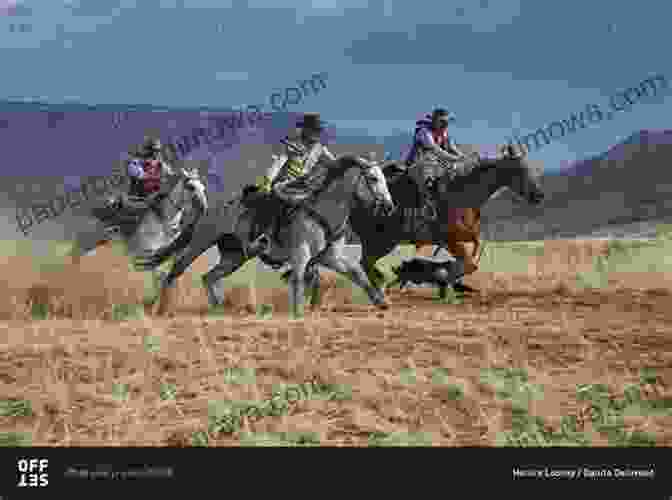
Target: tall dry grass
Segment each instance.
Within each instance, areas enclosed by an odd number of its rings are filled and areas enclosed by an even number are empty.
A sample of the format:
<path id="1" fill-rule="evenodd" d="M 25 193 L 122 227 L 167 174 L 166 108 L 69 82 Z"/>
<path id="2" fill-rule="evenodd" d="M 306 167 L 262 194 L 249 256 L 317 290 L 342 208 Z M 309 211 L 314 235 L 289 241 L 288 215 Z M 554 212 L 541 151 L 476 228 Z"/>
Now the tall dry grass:
<path id="1" fill-rule="evenodd" d="M 65 260 L 58 266 L 37 267 L 31 257 L 20 255 L 4 257 L 0 301 L 0 319 L 30 319 L 37 310 L 55 318 L 90 319 L 109 319 L 113 317 L 115 307 L 126 305 L 142 305 L 151 290 L 148 286 L 148 274 L 130 271 L 128 258 L 112 247 L 102 247 L 94 255 L 85 257 L 76 265 Z M 508 245 L 487 243 L 480 271 L 466 279 L 467 283 L 479 289 L 484 295 L 517 294 L 541 295 L 550 294 L 570 295 L 581 293 L 585 288 L 576 275 L 594 275 L 597 258 L 611 263 L 615 258 L 611 243 L 604 241 L 547 241 L 542 246 Z M 249 274 L 235 280 L 227 290 L 223 310 L 238 314 L 254 313 L 261 303 L 271 305 L 274 312 L 288 312 L 287 286 L 279 281 L 277 273 L 265 272 L 255 277 Z M 606 272 L 601 272 L 603 290 L 618 289 L 658 290 L 663 293 L 672 289 L 672 274 L 666 270 L 648 271 L 646 262 L 640 266 L 635 256 L 620 260 L 633 265 L 622 271 L 620 266 L 613 266 Z M 165 312 L 195 314 L 208 311 L 208 304 L 199 279 L 211 266 L 204 255 L 180 279 L 176 290 L 171 293 Z M 343 278 L 325 270 L 322 274 L 322 289 L 323 303 L 327 309 L 356 304 L 365 305 L 367 301 L 362 292 L 351 287 Z"/>

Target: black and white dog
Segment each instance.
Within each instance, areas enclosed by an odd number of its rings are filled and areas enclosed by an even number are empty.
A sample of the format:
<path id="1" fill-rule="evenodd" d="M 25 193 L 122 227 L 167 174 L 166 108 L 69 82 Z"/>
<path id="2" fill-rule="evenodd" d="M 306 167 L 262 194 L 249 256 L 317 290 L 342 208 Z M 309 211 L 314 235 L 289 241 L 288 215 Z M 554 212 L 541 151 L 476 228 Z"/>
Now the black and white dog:
<path id="1" fill-rule="evenodd" d="M 453 259 L 439 260 L 432 258 L 425 258 L 418 257 L 402 262 L 400 266 L 393 268 L 393 272 L 397 275 L 397 279 L 389 286 L 399 283 L 401 289 L 405 288 L 409 282 L 416 284 L 431 284 L 439 287 L 439 295 L 441 299 L 445 299 L 447 294 L 447 288 L 452 287 L 458 292 L 464 292 L 469 288 L 459 282 L 464 275 L 464 263 L 462 259 Z"/>

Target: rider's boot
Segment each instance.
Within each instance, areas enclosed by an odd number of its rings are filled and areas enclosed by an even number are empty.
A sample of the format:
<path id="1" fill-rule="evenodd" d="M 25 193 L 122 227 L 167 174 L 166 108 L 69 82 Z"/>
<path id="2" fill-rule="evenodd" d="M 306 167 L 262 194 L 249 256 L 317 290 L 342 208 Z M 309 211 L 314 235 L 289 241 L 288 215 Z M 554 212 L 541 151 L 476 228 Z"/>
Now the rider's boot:
<path id="1" fill-rule="evenodd" d="M 271 250 L 273 242 L 273 237 L 276 232 L 277 223 L 277 215 L 270 217 L 270 220 L 265 220 L 261 227 L 261 232 L 248 246 L 248 250 L 251 256 L 255 256 L 263 254 L 268 254 Z"/>
<path id="2" fill-rule="evenodd" d="M 433 181 L 432 179 L 428 179 L 424 186 L 423 193 L 423 215 L 428 221 L 433 222 L 437 219 L 437 212 L 435 204 L 435 191 Z"/>
<path id="3" fill-rule="evenodd" d="M 248 251 L 251 256 L 255 256 L 267 253 L 270 251 L 272 244 L 272 239 L 267 232 L 263 232 L 253 241 L 248 245 Z"/>

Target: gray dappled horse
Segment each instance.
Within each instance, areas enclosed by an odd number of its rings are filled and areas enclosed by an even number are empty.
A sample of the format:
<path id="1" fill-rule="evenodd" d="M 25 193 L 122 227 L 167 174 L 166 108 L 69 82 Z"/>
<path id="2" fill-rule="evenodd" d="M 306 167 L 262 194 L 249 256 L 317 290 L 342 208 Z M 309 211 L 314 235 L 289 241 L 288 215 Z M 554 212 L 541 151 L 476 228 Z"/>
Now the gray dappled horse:
<path id="1" fill-rule="evenodd" d="M 287 207 L 275 196 L 253 193 L 243 197 L 240 201 L 244 209 L 236 222 L 234 232 L 211 235 L 199 242 L 193 241 L 176 261 L 162 283 L 163 292 L 187 269 L 196 258 L 216 244 L 220 254 L 220 262 L 202 277 L 211 306 L 222 304 L 224 299 L 217 286 L 222 279 L 232 274 L 251 258 L 258 256 L 264 262 L 277 269 L 287 264 L 291 267 L 289 282 L 289 295 L 290 315 L 299 316 L 303 313 L 306 284 L 311 289 L 311 305 L 319 304 L 319 264 L 347 277 L 366 292 L 372 302 L 382 309 L 387 308 L 384 296 L 373 287 L 358 263 L 350 261 L 344 254 L 348 219 L 353 208 L 358 207 L 369 214 L 380 210 L 389 214 L 395 209 L 382 170 L 378 165 L 352 155 L 345 155 L 335 160 L 321 162 L 306 176 L 295 181 L 292 186 L 298 194 L 303 186 L 304 194 L 297 196 L 302 201 L 285 216 L 279 225 L 280 230 L 268 254 L 257 255 L 252 251 L 258 218 L 263 212 L 279 213 Z M 147 268 L 154 268 L 181 247 L 177 241 L 149 258 L 137 259 L 138 265 Z"/>
<path id="2" fill-rule="evenodd" d="M 436 181 L 437 213 L 436 222 L 425 227 L 425 231 L 420 232 L 417 228 L 409 230 L 405 220 L 409 212 L 405 209 L 421 206 L 417 196 L 417 188 L 404 169 L 395 162 L 388 163 L 384 169 L 397 210 L 393 215 L 373 215 L 357 207 L 351 214 L 350 223 L 353 232 L 360 238 L 362 251 L 360 264 L 373 284 L 383 293 L 384 274 L 375 266 L 379 259 L 387 255 L 401 243 L 422 241 L 444 246 L 449 239 L 452 228 L 446 221 L 450 220 L 450 210 L 456 208 L 479 208 L 492 198 L 495 193 L 507 188 L 528 203 L 536 206 L 545 198 L 539 182 L 539 173 L 527 162 L 524 152 L 516 150 L 511 144 L 501 149 L 502 155 L 496 159 L 479 159 L 472 168 L 453 178 L 448 171 Z"/>
<path id="3" fill-rule="evenodd" d="M 146 198 L 139 198 L 124 193 L 120 196 L 108 199 L 102 204 L 93 208 L 91 214 L 96 222 L 95 227 L 77 233 L 69 255 L 76 263 L 82 257 L 99 246 L 118 240 L 124 241 L 128 253 L 131 257 L 149 255 L 173 241 L 179 235 L 189 233 L 208 208 L 208 203 L 205 185 L 196 169 L 178 168 L 176 174 L 169 179 L 168 188 Z M 184 217 L 187 210 L 190 217 Z"/>

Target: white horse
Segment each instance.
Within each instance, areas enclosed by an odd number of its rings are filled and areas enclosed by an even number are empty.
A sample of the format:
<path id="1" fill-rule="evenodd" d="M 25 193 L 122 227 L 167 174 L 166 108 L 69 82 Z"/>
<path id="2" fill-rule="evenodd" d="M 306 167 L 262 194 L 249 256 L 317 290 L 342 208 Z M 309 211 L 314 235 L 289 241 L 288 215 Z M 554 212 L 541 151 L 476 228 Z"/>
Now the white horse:
<path id="1" fill-rule="evenodd" d="M 208 203 L 205 185 L 196 169 L 187 169 L 179 168 L 168 184 L 168 188 L 146 198 L 140 198 L 125 194 L 117 198 L 110 198 L 101 205 L 92 209 L 91 214 L 96 222 L 95 227 L 76 234 L 69 256 L 76 262 L 96 248 L 119 239 L 124 242 L 130 257 L 149 255 L 168 244 L 181 234 L 188 234 L 207 210 Z M 189 212 L 190 217 L 185 217 L 185 212 Z"/>
<path id="2" fill-rule="evenodd" d="M 240 200 L 245 209 L 237 220 L 234 232 L 209 235 L 198 242 L 194 241 L 174 263 L 172 268 L 162 281 L 162 292 L 166 291 L 197 257 L 216 244 L 220 254 L 220 262 L 202 277 L 211 306 L 222 304 L 224 298 L 217 285 L 224 278 L 232 274 L 254 256 L 278 269 L 288 263 L 292 269 L 289 280 L 289 295 L 290 313 L 296 317 L 303 315 L 306 284 L 312 289 L 312 305 L 319 304 L 319 274 L 315 266 L 319 264 L 347 277 L 366 292 L 372 302 L 382 309 L 388 308 L 383 294 L 373 287 L 358 262 L 349 260 L 343 253 L 346 242 L 346 230 L 351 210 L 355 207 L 366 209 L 371 213 L 383 212 L 389 215 L 395 209 L 384 175 L 378 165 L 352 155 L 345 155 L 335 160 L 319 163 L 307 177 L 298 179 L 293 186 L 299 202 L 280 225 L 280 231 L 268 254 L 255 254 L 252 249 L 258 217 L 283 210 L 283 201 L 274 196 L 255 194 Z M 177 250 L 176 245 L 169 245 L 151 257 L 137 260 L 137 266 L 144 268 L 154 268 Z"/>

